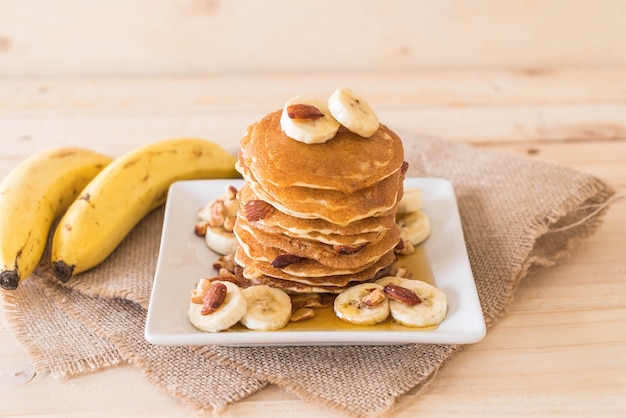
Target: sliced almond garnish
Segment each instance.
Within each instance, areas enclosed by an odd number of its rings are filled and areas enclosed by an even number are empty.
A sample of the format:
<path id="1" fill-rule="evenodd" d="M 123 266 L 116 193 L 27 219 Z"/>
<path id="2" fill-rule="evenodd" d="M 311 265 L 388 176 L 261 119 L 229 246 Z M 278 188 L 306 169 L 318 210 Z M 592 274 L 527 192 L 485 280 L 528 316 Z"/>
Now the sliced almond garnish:
<path id="1" fill-rule="evenodd" d="M 210 215 L 208 221 L 210 226 L 215 227 L 222 226 L 226 217 L 227 213 L 226 207 L 224 201 L 219 199 L 211 203 L 210 208 Z"/>
<path id="2" fill-rule="evenodd" d="M 237 192 L 238 192 L 237 188 L 231 185 L 229 185 L 226 189 L 226 193 L 225 193 L 227 200 L 234 200 L 237 196 Z"/>
<path id="3" fill-rule="evenodd" d="M 196 283 L 196 288 L 191 291 L 190 299 L 192 303 L 199 304 L 203 304 L 203 298 L 205 294 L 211 286 L 211 278 L 207 279 L 203 278 Z"/>
<path id="4" fill-rule="evenodd" d="M 235 267 L 234 256 L 233 254 L 230 254 L 219 257 L 213 264 L 213 268 L 217 270 L 225 269 L 231 272 L 234 272 Z"/>
<path id="5" fill-rule="evenodd" d="M 361 244 L 359 245 L 335 245 L 333 246 L 333 250 L 338 253 L 344 255 L 348 255 L 353 254 L 359 251 L 364 248 L 367 244 Z"/>
<path id="6" fill-rule="evenodd" d="M 233 231 L 236 220 L 236 218 L 234 217 L 226 217 L 222 226 L 225 231 L 231 232 Z"/>
<path id="7" fill-rule="evenodd" d="M 251 200 L 243 203 L 243 213 L 247 221 L 254 222 L 263 219 L 273 210 L 273 207 L 268 203 L 262 200 Z"/>
<path id="8" fill-rule="evenodd" d="M 194 229 L 194 233 L 198 236 L 205 236 L 207 230 L 209 226 L 209 222 L 205 220 L 203 220 L 195 224 Z"/>
<path id="9" fill-rule="evenodd" d="M 374 288 L 369 294 L 362 298 L 361 302 L 365 305 L 369 307 L 375 306 L 379 304 L 385 300 L 386 296 L 384 291 L 379 288 Z"/>
<path id="10" fill-rule="evenodd" d="M 318 108 L 312 105 L 302 104 L 295 104 L 287 106 L 287 113 L 288 117 L 292 119 L 311 120 L 315 120 L 325 116 L 323 112 Z"/>
<path id="11" fill-rule="evenodd" d="M 384 291 L 389 297 L 406 305 L 413 306 L 421 303 L 421 300 L 417 294 L 413 290 L 406 288 L 393 284 L 389 284 L 384 287 Z"/>
<path id="12" fill-rule="evenodd" d="M 407 255 L 413 254 L 416 251 L 414 246 L 410 240 L 401 240 L 398 244 L 394 249 L 394 250 L 396 254 Z"/>
<path id="13" fill-rule="evenodd" d="M 282 268 L 287 266 L 299 262 L 304 258 L 296 255 L 290 254 L 281 254 L 276 257 L 270 264 L 273 268 Z"/>
<path id="14" fill-rule="evenodd" d="M 210 314 L 214 312 L 221 306 L 225 299 L 227 294 L 227 286 L 220 282 L 214 282 L 205 294 L 203 298 L 201 313 L 202 315 L 206 315 Z"/>
<path id="15" fill-rule="evenodd" d="M 410 278 L 411 274 L 407 269 L 407 268 L 403 266 L 399 266 L 396 271 L 393 275 L 398 277 L 405 278 Z"/>

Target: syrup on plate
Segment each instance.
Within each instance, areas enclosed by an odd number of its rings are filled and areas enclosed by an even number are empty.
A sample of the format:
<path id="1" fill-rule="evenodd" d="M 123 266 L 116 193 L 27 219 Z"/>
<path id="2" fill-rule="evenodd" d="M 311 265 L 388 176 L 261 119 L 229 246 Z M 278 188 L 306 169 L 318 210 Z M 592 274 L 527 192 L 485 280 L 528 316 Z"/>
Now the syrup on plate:
<path id="1" fill-rule="evenodd" d="M 315 314 L 314 318 L 300 322 L 289 322 L 287 326 L 279 331 L 293 332 L 302 331 L 335 331 L 339 330 L 348 332 L 353 331 L 370 331 L 374 332 L 383 331 L 428 331 L 436 329 L 436 326 L 416 328 L 404 326 L 394 322 L 391 316 L 384 322 L 374 325 L 361 326 L 351 324 L 338 318 L 334 312 L 332 306 L 328 307 L 314 308 Z M 423 247 L 418 245 L 415 252 L 410 255 L 399 256 L 394 266 L 398 268 L 405 268 L 410 279 L 417 279 L 435 285 L 435 281 L 433 275 L 431 267 Z M 242 326 L 236 325 L 230 330 L 235 331 L 246 330 Z"/>

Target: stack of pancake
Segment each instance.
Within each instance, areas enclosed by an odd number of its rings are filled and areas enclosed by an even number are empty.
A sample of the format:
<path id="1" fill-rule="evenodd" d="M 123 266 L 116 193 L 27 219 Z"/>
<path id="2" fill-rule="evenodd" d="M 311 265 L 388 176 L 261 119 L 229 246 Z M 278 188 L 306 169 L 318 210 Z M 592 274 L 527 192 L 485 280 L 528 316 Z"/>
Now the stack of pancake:
<path id="1" fill-rule="evenodd" d="M 280 127 L 281 109 L 249 127 L 242 141 L 237 166 L 247 183 L 239 192 L 240 204 L 234 231 L 238 243 L 235 258 L 241 278 L 249 284 L 266 284 L 292 292 L 339 293 L 350 285 L 373 280 L 389 272 L 395 259 L 394 249 L 400 241 L 400 231 L 395 222 L 395 211 L 402 194 L 402 186 L 406 170 L 402 142 L 398 136 L 382 124 L 372 136 L 364 138 L 341 126 L 333 139 L 317 144 L 306 144 L 289 138 Z"/>

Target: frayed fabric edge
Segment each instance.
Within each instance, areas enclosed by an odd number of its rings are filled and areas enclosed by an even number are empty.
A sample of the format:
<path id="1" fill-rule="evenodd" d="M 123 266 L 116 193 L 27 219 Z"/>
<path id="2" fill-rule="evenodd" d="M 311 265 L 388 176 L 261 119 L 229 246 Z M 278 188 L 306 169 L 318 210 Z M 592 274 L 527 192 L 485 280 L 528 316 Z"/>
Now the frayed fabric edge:
<path id="1" fill-rule="evenodd" d="M 512 262 L 513 270 L 508 291 L 501 300 L 501 304 L 495 312 L 489 317 L 485 316 L 485 322 L 489 330 L 497 321 L 505 315 L 507 307 L 513 302 L 516 292 L 521 282 L 529 273 L 533 267 L 544 268 L 555 266 L 559 260 L 569 256 L 574 249 L 585 239 L 594 234 L 603 222 L 603 217 L 613 203 L 623 198 L 623 196 L 617 196 L 614 189 L 595 177 L 579 195 L 571 197 L 541 220 L 537 219 L 531 225 L 528 234 L 524 237 Z M 567 240 L 565 247 L 551 254 L 547 257 L 533 256 L 532 251 L 536 249 L 536 244 L 539 238 L 546 234 L 562 233 L 587 224 L 585 232 Z M 593 208 L 592 212 L 573 223 L 556 228 L 552 227 L 569 214 L 585 208 Z M 584 204 L 592 199 L 600 200 L 598 204 Z"/>
<path id="2" fill-rule="evenodd" d="M 15 337 L 18 342 L 26 352 L 31 362 L 36 373 L 43 375 L 49 375 L 56 379 L 63 380 L 67 380 L 89 374 L 95 372 L 115 367 L 125 363 L 125 361 L 118 352 L 108 351 L 92 357 L 78 359 L 74 361 L 51 365 L 44 349 L 37 344 L 32 342 L 28 331 L 18 317 L 29 314 L 23 307 L 24 303 L 20 301 L 20 289 L 14 291 L 2 292 L 0 298 L 5 315 L 5 325 Z"/>

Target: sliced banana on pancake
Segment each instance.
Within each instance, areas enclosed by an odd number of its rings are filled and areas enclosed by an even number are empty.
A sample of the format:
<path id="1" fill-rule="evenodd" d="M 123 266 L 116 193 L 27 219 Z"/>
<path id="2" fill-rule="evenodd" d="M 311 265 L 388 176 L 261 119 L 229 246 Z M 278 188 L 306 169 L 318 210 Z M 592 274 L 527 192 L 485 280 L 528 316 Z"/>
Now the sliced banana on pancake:
<path id="1" fill-rule="evenodd" d="M 210 313 L 202 314 L 204 304 L 191 302 L 188 311 L 188 316 L 191 322 L 197 329 L 207 332 L 218 332 L 229 328 L 239 322 L 246 312 L 248 303 L 246 298 L 241 289 L 233 283 L 225 281 L 216 281 L 212 284 L 220 283 L 226 286 L 226 296 L 218 307 Z"/>
<path id="2" fill-rule="evenodd" d="M 342 320 L 357 325 L 373 325 L 385 321 L 390 314 L 389 303 L 383 292 L 383 287 L 375 283 L 364 283 L 349 287 L 343 291 L 336 297 L 333 305 L 336 316 Z"/>
<path id="3" fill-rule="evenodd" d="M 438 325 L 444 320 L 448 310 L 447 298 L 444 292 L 438 288 L 425 282 L 418 280 L 407 279 L 394 276 L 388 276 L 374 282 L 384 288 L 389 285 L 394 285 L 404 289 L 408 289 L 419 298 L 419 302 L 414 304 L 408 303 L 389 297 L 389 306 L 391 314 L 394 320 L 403 325 L 411 327 L 426 327 Z M 389 288 L 386 292 L 389 294 Z M 406 296 L 405 299 L 411 299 Z"/>
<path id="4" fill-rule="evenodd" d="M 416 211 L 414 212 L 396 214 L 396 222 L 400 229 L 400 238 L 404 241 L 410 241 L 413 245 L 417 245 L 424 241 L 431 234 L 431 224 L 429 219 L 425 213 L 421 211 Z"/>
<path id="5" fill-rule="evenodd" d="M 396 213 L 402 214 L 421 210 L 423 205 L 423 194 L 421 189 L 414 188 L 408 187 L 404 187 L 402 197 L 400 201 L 397 206 Z"/>
<path id="6" fill-rule="evenodd" d="M 247 311 L 239 322 L 248 329 L 261 331 L 274 330 L 280 329 L 286 326 L 291 317 L 292 311 L 292 306 L 291 299 L 287 293 L 279 289 L 271 287 L 267 285 L 257 285 L 246 288 L 242 291 L 248 302 Z"/>
<path id="7" fill-rule="evenodd" d="M 283 109 L 280 120 L 281 127 L 287 136 L 302 143 L 311 144 L 323 143 L 334 137 L 341 125 L 331 114 L 326 103 L 321 100 L 297 96 L 288 100 Z"/>
<path id="8" fill-rule="evenodd" d="M 225 255 L 234 253 L 237 247 L 237 241 L 233 232 L 220 227 L 207 227 L 205 235 L 205 243 L 210 249 L 221 255 Z"/>
<path id="9" fill-rule="evenodd" d="M 344 87 L 339 87 L 330 97 L 327 102 L 330 112 L 334 118 L 349 130 L 363 137 L 367 138 L 373 135 L 378 129 L 380 125 L 377 115 L 366 101 L 348 88 Z"/>

